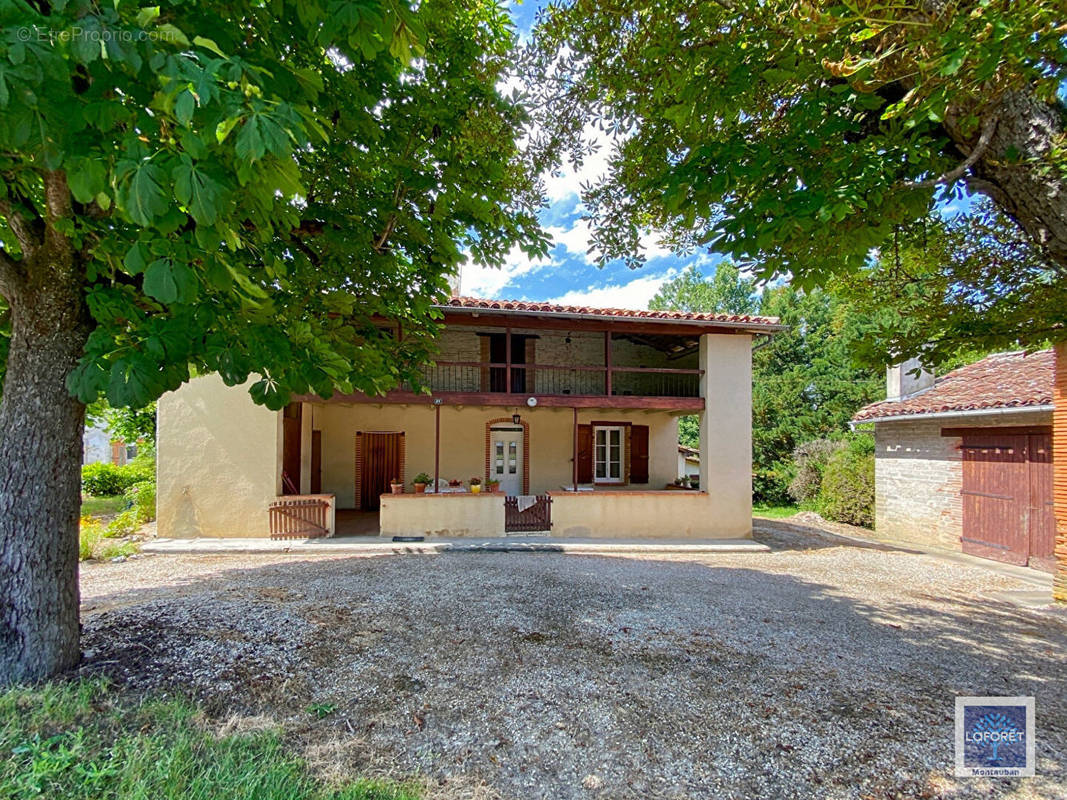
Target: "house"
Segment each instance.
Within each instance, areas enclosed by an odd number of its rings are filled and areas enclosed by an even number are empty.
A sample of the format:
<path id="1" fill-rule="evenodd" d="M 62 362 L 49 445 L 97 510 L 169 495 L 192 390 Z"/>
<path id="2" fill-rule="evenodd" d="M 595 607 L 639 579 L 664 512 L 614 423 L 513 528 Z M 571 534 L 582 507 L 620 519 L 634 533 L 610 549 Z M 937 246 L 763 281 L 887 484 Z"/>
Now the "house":
<path id="1" fill-rule="evenodd" d="M 86 425 L 83 431 L 83 465 L 95 463 L 108 463 L 120 466 L 125 464 L 135 458 L 137 451 L 137 444 L 127 445 L 124 441 L 114 438 L 104 425 L 98 424 Z"/>
<path id="2" fill-rule="evenodd" d="M 440 308 L 444 318 L 438 360 L 424 369 L 425 395 L 404 386 L 385 395 L 301 396 L 279 413 L 253 404 L 245 387 L 226 387 L 217 376 L 199 377 L 161 399 L 158 406 L 158 531 L 164 537 L 301 536 L 356 532 L 396 535 L 498 536 L 506 533 L 548 531 L 557 536 L 748 537 L 751 532 L 751 354 L 753 337 L 767 337 L 782 328 L 775 319 L 744 315 L 618 310 L 454 297 Z M 700 414 L 700 491 L 665 491 L 678 477 L 678 416 Z M 499 482 L 499 492 L 472 492 L 469 478 Z M 414 492 L 411 479 L 421 472 L 432 478 L 425 493 Z M 403 494 L 390 493 L 394 477 L 404 484 Z"/>
<path id="3" fill-rule="evenodd" d="M 678 463 L 677 476 L 680 478 L 684 477 L 689 479 L 699 485 L 699 468 L 700 464 L 699 449 L 679 444 L 678 447 Z"/>
<path id="4" fill-rule="evenodd" d="M 1052 433 L 1054 356 L 1051 350 L 1030 353 L 1013 352 L 993 354 L 936 379 L 925 371 L 914 377 L 917 361 L 891 367 L 887 372 L 887 399 L 865 407 L 854 416 L 853 424 L 873 424 L 876 442 L 876 531 L 894 538 L 955 549 L 978 556 L 1050 570 L 1054 569 L 1054 541 Z"/>

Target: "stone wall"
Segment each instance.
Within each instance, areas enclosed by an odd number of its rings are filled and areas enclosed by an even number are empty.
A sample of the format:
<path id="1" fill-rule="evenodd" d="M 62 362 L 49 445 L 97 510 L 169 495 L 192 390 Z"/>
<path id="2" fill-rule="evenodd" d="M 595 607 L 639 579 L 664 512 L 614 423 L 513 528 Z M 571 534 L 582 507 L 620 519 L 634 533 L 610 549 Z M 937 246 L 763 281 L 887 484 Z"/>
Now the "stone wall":
<path id="1" fill-rule="evenodd" d="M 876 530 L 882 536 L 955 550 L 959 549 L 962 530 L 962 466 L 959 437 L 942 437 L 941 430 L 946 427 L 993 427 L 1052 424 L 1049 412 L 1020 412 L 1007 415 L 984 415 L 875 423 L 876 454 Z"/>

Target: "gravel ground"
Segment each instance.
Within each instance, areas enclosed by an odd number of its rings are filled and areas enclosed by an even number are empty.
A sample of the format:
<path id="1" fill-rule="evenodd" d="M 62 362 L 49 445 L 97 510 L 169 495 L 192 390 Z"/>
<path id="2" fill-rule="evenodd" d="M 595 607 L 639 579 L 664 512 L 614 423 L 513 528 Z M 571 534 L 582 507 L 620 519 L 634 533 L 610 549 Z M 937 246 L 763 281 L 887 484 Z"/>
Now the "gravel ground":
<path id="1" fill-rule="evenodd" d="M 356 773 L 422 780 L 428 798 L 728 798 L 1067 797 L 1067 616 L 1049 609 L 1025 609 L 994 600 L 989 593 L 1031 587 L 987 570 L 880 547 L 846 545 L 765 525 L 762 536 L 774 553 L 643 559 L 552 554 L 472 553 L 367 558 L 264 556 L 150 556 L 120 564 L 88 565 L 82 572 L 86 672 L 107 674 L 128 692 L 193 692 L 227 730 L 278 723 L 318 771 L 331 776 Z M 1038 778 L 1027 780 L 956 779 L 951 776 L 954 699 L 955 695 L 1036 695 Z"/>

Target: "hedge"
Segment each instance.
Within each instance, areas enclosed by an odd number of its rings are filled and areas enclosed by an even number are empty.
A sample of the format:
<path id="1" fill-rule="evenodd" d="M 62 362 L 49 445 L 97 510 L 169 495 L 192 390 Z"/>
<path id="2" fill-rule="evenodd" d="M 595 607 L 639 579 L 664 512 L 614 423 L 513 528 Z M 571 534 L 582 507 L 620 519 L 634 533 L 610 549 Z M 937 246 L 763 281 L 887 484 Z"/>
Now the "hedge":
<path id="1" fill-rule="evenodd" d="M 118 466 L 107 463 L 95 463 L 82 466 L 82 488 L 84 493 L 91 496 L 110 496 L 122 494 L 134 484 L 154 480 L 154 465 L 150 463 L 134 463 Z"/>

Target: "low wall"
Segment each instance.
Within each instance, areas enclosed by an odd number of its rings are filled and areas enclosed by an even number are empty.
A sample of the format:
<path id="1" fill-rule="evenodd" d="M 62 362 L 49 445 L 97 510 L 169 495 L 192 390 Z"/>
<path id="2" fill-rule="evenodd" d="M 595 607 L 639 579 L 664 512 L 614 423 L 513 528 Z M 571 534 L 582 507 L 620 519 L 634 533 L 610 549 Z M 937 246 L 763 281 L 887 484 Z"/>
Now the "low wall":
<path id="1" fill-rule="evenodd" d="M 485 493 L 476 494 L 450 493 L 441 495 L 424 494 L 383 495 L 381 499 L 380 520 L 380 534 L 385 537 L 404 536 L 494 537 L 505 535 L 504 495 Z"/>
<path id="2" fill-rule="evenodd" d="M 703 492 L 687 491 L 636 492 L 623 491 L 552 493 L 552 535 L 563 537 L 682 539 L 687 538 L 751 538 L 751 518 L 745 527 L 723 521 L 722 515 L 716 515 L 713 499 Z"/>

